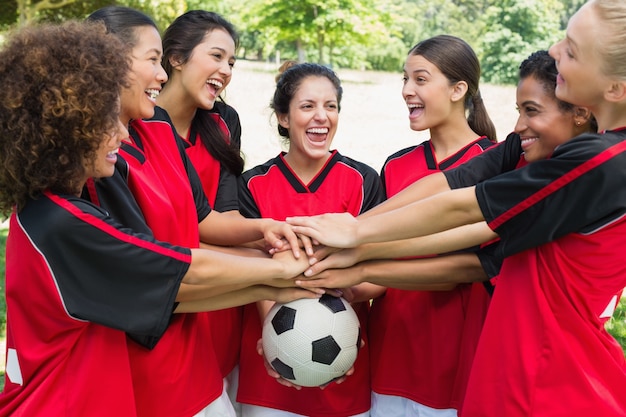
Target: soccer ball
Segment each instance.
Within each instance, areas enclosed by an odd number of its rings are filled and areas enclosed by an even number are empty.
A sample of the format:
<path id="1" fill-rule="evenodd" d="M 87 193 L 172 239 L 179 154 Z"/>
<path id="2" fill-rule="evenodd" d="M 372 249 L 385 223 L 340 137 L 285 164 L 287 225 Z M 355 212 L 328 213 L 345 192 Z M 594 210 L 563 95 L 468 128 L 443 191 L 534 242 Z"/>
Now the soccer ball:
<path id="1" fill-rule="evenodd" d="M 342 298 L 324 295 L 318 299 L 300 299 L 284 304 L 276 303 L 270 310 L 264 321 L 262 336 L 262 342 L 265 357 L 269 363 L 281 376 L 297 385 L 308 387 L 323 385 L 344 375 L 352 366 L 356 359 L 361 339 L 359 320 L 353 308 Z"/>

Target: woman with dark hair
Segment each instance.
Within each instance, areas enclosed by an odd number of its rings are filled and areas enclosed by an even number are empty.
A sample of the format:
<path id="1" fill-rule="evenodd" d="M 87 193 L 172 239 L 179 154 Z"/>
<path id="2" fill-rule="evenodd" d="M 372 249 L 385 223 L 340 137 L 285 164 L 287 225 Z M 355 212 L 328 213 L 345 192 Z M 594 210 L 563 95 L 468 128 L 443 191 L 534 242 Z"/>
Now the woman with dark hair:
<path id="1" fill-rule="evenodd" d="M 236 292 L 220 295 L 223 278 L 243 286 L 292 276 L 308 266 L 306 260 L 281 259 L 241 258 L 202 249 L 191 249 L 157 241 L 144 224 L 134 233 L 95 204 L 78 196 L 89 179 L 113 176 L 120 143 L 129 133 L 120 122 L 120 91 L 129 85 L 129 66 L 126 47 L 101 24 L 71 22 L 60 25 L 43 25 L 25 28 L 8 37 L 0 52 L 0 201 L 0 215 L 11 215 L 6 251 L 7 356 L 4 390 L 0 396 L 0 415 L 60 417 L 75 416 L 142 416 L 140 401 L 156 401 L 137 397 L 138 376 L 132 363 L 132 344 L 149 353 L 168 331 L 173 314 L 205 311 L 273 297 L 289 299 L 308 295 L 257 287 L 258 294 Z M 166 362 L 152 364 L 176 373 L 181 363 L 174 354 Z M 195 287 L 198 297 L 191 302 L 181 297 L 180 286 Z M 182 409 L 186 396 L 174 397 L 171 389 L 167 398 L 174 398 L 182 415 L 192 415 Z M 152 384 L 150 373 L 140 383 Z M 126 209 L 139 211 L 138 207 L 127 203 Z"/>
<path id="2" fill-rule="evenodd" d="M 548 158 L 556 147 L 580 133 L 595 131 L 595 125 L 588 109 L 563 102 L 555 97 L 557 71 L 554 60 L 546 51 L 539 51 L 529 56 L 520 66 L 520 79 L 517 90 L 517 104 L 520 114 L 513 133 L 499 146 L 493 147 L 457 168 L 446 171 L 446 175 L 461 181 L 470 178 L 474 180 L 507 170 L 512 170 L 531 162 Z M 321 273 L 315 286 L 325 287 L 346 286 L 366 282 L 382 285 L 400 290 L 427 290 L 431 288 L 439 290 L 433 283 L 444 278 L 451 286 L 473 281 L 491 279 L 484 284 L 492 291 L 498 276 L 502 259 L 494 255 L 497 245 L 490 245 L 475 253 L 471 252 L 409 261 L 382 260 L 360 263 L 354 267 Z M 404 241 L 401 248 L 386 244 L 372 245 L 367 252 L 359 254 L 357 262 L 373 259 L 394 257 L 405 257 L 412 254 L 428 255 L 436 251 L 437 240 L 417 238 L 414 246 Z M 457 337 L 462 337 L 463 345 L 459 350 L 459 363 L 454 385 L 456 400 L 455 407 L 460 410 L 470 367 L 461 365 L 471 365 L 477 334 L 465 330 Z M 374 399 L 372 414 L 377 415 L 395 416 L 412 415 L 408 410 L 411 406 L 410 397 L 398 396 L 384 397 L 378 393 L 377 388 L 385 379 L 380 382 L 378 373 L 386 368 L 373 369 Z M 341 266 L 336 263 L 337 254 L 313 267 L 317 272 L 327 267 L 336 268 Z M 459 231 L 459 235 L 455 239 L 460 242 L 472 233 Z M 372 356 L 373 363 L 383 363 L 388 359 Z M 394 382 L 398 380 L 396 372 L 388 376 Z M 477 329 L 481 329 L 481 321 L 474 321 Z M 402 264 L 406 267 L 403 274 L 398 273 Z M 404 334 L 405 346 L 411 343 Z M 465 313 L 468 318 L 472 312 L 466 309 Z M 406 373 L 421 371 L 410 369 Z M 392 408 L 394 401 L 398 407 Z M 371 342 L 374 347 L 378 342 Z"/>
<path id="3" fill-rule="evenodd" d="M 373 207 L 384 199 L 379 175 L 370 167 L 343 155 L 331 147 L 338 125 L 343 90 L 339 78 L 330 68 L 317 64 L 288 62 L 282 66 L 271 105 L 277 117 L 279 134 L 287 141 L 288 150 L 263 164 L 246 171 L 240 178 L 240 210 L 246 217 L 282 219 L 296 213 L 312 215 L 329 212 L 348 212 L 356 216 Z M 289 381 L 278 377 L 279 382 L 287 386 L 268 380 L 264 359 L 257 352 L 257 343 L 261 337 L 263 320 L 274 302 L 261 302 L 245 306 L 238 399 L 242 405 L 243 417 L 277 416 L 344 417 L 369 415 L 370 401 L 369 370 L 368 362 L 369 348 L 367 343 L 359 352 L 354 367 L 354 373 L 340 384 L 332 383 L 322 390 L 316 387 L 303 387 L 297 391 L 290 387 Z M 362 337 L 366 340 L 369 300 L 364 300 L 348 288 L 343 290 L 344 297 L 351 302 L 360 320 Z"/>
<path id="4" fill-rule="evenodd" d="M 464 357 L 464 351 L 472 352 L 476 343 L 490 299 L 481 282 L 455 285 L 447 291 L 422 289 L 391 288 L 368 286 L 373 301 L 370 316 L 370 337 L 373 403 L 372 415 L 389 416 L 389 409 L 397 409 L 409 415 L 455 416 L 459 401 L 456 391 L 458 376 L 471 362 L 471 357 Z M 400 150 L 387 158 L 381 173 L 387 197 L 391 197 L 420 178 L 458 166 L 482 153 L 496 142 L 496 132 L 483 103 L 479 90 L 480 64 L 472 48 L 462 39 L 447 35 L 441 35 L 419 42 L 410 50 L 405 62 L 402 95 L 408 109 L 410 129 L 417 131 L 429 129 L 430 139 L 417 145 Z M 383 275 L 391 279 L 427 273 L 477 279 L 485 277 L 477 254 L 467 252 L 441 257 L 391 262 Z"/>
<path id="5" fill-rule="evenodd" d="M 197 174 L 185 151 L 183 143 L 176 134 L 165 112 L 163 119 L 154 118 L 157 97 L 168 77 L 161 65 L 162 49 L 160 34 L 151 19 L 139 18 L 140 12 L 126 7 L 110 6 L 94 12 L 88 20 L 103 21 L 109 30 L 127 43 L 131 67 L 128 85 L 122 90 L 120 119 L 128 128 L 130 134 L 121 145 L 117 167 L 126 183 L 113 185 L 109 180 L 98 181 L 90 194 L 93 201 L 98 201 L 126 226 L 135 227 L 129 218 L 124 199 L 120 196 L 126 188 L 130 190 L 155 238 L 173 244 L 194 248 L 202 243 L 229 246 L 264 238 L 269 245 L 282 245 L 281 238 L 286 237 L 291 240 L 293 251 L 298 253 L 297 239 L 285 223 L 267 219 L 247 219 L 218 212 L 210 207 Z M 136 344 L 129 344 L 139 416 L 187 416 L 199 413 L 218 416 L 217 408 L 227 415 L 234 412 L 223 386 L 221 357 L 216 357 L 216 351 L 221 345 L 214 344 L 213 331 L 215 324 L 208 313 L 177 315 L 157 345 L 149 351 Z M 231 292 L 250 292 L 254 294 L 259 289 L 238 283 L 224 276 L 221 293 L 228 297 Z M 193 300 L 203 296 L 201 292 L 181 285 L 180 299 Z M 245 262 L 244 253 L 233 248 L 218 248 L 237 254 Z M 268 255 L 256 250 L 257 261 Z M 238 271 L 238 261 L 231 264 L 233 272 Z M 172 362 L 174 366 L 163 366 Z"/>
<path id="6" fill-rule="evenodd" d="M 163 39 L 163 65 L 169 77 L 157 99 L 154 120 L 170 117 L 176 132 L 181 138 L 188 156 L 196 171 L 212 209 L 240 218 L 237 195 L 237 177 L 243 172 L 244 162 L 240 154 L 241 128 L 238 113 L 221 99 L 221 95 L 230 82 L 239 40 L 238 35 L 232 24 L 218 14 L 201 10 L 192 10 L 176 18 L 165 31 Z M 238 363 L 241 334 L 242 307 L 210 313 L 214 345 L 223 376 L 233 399 L 236 392 L 236 367 Z"/>
<path id="7" fill-rule="evenodd" d="M 218 14 L 200 10 L 192 10 L 180 16 L 166 29 L 163 39 L 163 65 L 169 78 L 157 100 L 157 104 L 167 111 L 178 134 L 184 139 L 187 152 L 200 178 L 210 203 L 216 211 L 231 211 L 237 215 L 236 178 L 243 172 L 244 162 L 240 153 L 241 128 L 237 112 L 223 101 L 221 95 L 230 82 L 239 40 L 238 35 L 231 23 Z"/>

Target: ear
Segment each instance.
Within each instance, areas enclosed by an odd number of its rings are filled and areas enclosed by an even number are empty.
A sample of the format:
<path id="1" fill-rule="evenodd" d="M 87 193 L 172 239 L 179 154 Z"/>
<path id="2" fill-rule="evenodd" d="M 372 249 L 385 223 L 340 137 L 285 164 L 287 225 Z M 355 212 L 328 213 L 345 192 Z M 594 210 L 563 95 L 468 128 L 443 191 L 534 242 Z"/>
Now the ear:
<path id="1" fill-rule="evenodd" d="M 584 125 L 585 124 L 589 121 L 591 117 L 591 113 L 588 108 L 584 107 L 575 106 L 574 109 L 574 123 L 578 126 Z"/>
<path id="2" fill-rule="evenodd" d="M 283 128 L 288 129 L 289 129 L 289 119 L 288 114 L 277 114 L 277 119 L 279 123 Z"/>
<path id="3" fill-rule="evenodd" d="M 170 62 L 169 63 L 174 70 L 181 70 L 182 63 L 179 57 L 177 56 L 170 56 L 168 60 Z"/>
<path id="4" fill-rule="evenodd" d="M 611 84 L 609 89 L 605 91 L 604 97 L 607 101 L 614 102 L 626 102 L 626 81 L 616 80 Z"/>
<path id="5" fill-rule="evenodd" d="M 451 99 L 454 103 L 460 100 L 463 100 L 468 90 L 468 87 L 467 82 L 463 81 L 458 81 L 452 88 L 452 92 Z"/>

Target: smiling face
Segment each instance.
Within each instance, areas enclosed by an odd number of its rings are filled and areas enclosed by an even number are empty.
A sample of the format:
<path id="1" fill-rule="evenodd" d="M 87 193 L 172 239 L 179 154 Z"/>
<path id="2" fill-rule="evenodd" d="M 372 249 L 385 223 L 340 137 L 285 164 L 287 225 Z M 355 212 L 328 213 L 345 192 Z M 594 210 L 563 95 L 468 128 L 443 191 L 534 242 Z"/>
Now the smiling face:
<path id="1" fill-rule="evenodd" d="M 556 96 L 562 100 L 580 106 L 586 106 L 594 110 L 603 99 L 603 93 L 609 84 L 607 78 L 600 70 L 600 64 L 602 60 L 597 47 L 597 39 L 601 39 L 602 22 L 599 18 L 595 9 L 591 3 L 586 3 L 569 21 L 565 38 L 552 46 L 549 51 L 550 55 L 555 59 L 557 68 L 559 72 L 557 79 Z"/>
<path id="2" fill-rule="evenodd" d="M 529 162 L 548 158 L 554 151 L 556 147 L 580 133 L 580 129 L 576 125 L 577 120 L 573 109 L 569 111 L 561 108 L 556 98 L 548 91 L 543 83 L 533 76 L 529 76 L 519 82 L 516 93 L 519 116 L 514 130 L 521 136 L 524 158 Z"/>
<path id="3" fill-rule="evenodd" d="M 215 29 L 206 34 L 202 42 L 194 48 L 188 61 L 183 64 L 173 67 L 172 80 L 182 91 L 184 96 L 193 103 L 193 107 L 202 108 L 208 110 L 212 109 L 217 98 L 231 80 L 233 67 L 235 63 L 235 42 L 227 31 L 220 29 Z"/>
<path id="4" fill-rule="evenodd" d="M 329 154 L 331 144 L 337 129 L 339 106 L 337 92 L 334 85 L 326 76 L 308 76 L 302 80 L 289 105 L 289 114 L 278 114 L 278 121 L 289 133 L 289 151 L 288 155 L 291 160 L 308 160 L 325 161 Z"/>
<path id="5" fill-rule="evenodd" d="M 135 29 L 136 44 L 131 51 L 131 60 L 132 64 L 129 79 L 129 86 L 122 90 L 120 119 L 126 126 L 131 119 L 138 119 L 149 118 L 153 116 L 157 97 L 161 89 L 161 84 L 167 81 L 167 75 L 161 64 L 162 50 L 160 34 L 153 26 L 142 26 Z"/>
<path id="6" fill-rule="evenodd" d="M 452 111 L 452 100 L 455 90 L 445 75 L 432 63 L 420 55 L 409 55 L 406 60 L 404 70 L 402 95 L 409 109 L 409 119 L 411 129 L 417 131 L 429 129 L 444 124 Z"/>
<path id="7" fill-rule="evenodd" d="M 114 173 L 115 167 L 115 163 L 117 159 L 117 154 L 122 140 L 128 137 L 129 133 L 125 125 L 124 126 L 120 120 L 112 131 L 106 134 L 100 145 L 100 146 L 96 152 L 95 159 L 92 164 L 87 164 L 86 169 L 87 178 L 91 177 L 96 178 L 111 177 Z"/>

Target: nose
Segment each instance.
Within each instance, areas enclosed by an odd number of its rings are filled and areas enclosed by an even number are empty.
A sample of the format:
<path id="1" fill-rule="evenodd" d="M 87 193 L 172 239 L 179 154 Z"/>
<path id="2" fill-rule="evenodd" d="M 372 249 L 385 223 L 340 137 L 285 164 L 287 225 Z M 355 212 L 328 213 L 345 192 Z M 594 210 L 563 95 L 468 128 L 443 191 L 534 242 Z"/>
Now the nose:
<path id="1" fill-rule="evenodd" d="M 129 132 L 126 126 L 119 120 L 118 119 L 118 123 L 116 135 L 113 135 L 113 139 L 115 139 L 116 145 L 117 148 L 121 145 L 121 141 L 129 137 Z"/>
<path id="2" fill-rule="evenodd" d="M 403 85 L 402 90 L 402 96 L 405 100 L 409 97 L 411 97 L 415 95 L 415 91 L 412 87 L 410 82 L 407 82 Z"/>
<path id="3" fill-rule="evenodd" d="M 514 128 L 514 132 L 519 134 L 523 132 L 523 131 L 527 129 L 527 124 L 525 118 L 521 113 L 518 117 L 517 121 Z"/>
<path id="4" fill-rule="evenodd" d="M 159 65 L 159 68 L 156 77 L 157 80 L 162 84 L 166 82 L 167 82 L 168 78 L 167 72 L 164 69 L 162 65 Z"/>
<path id="5" fill-rule="evenodd" d="M 219 73 L 225 77 L 228 77 L 232 75 L 232 68 L 229 62 L 228 61 L 224 61 L 220 64 L 219 69 Z"/>
<path id="6" fill-rule="evenodd" d="M 551 46 L 550 47 L 548 51 L 549 55 L 553 58 L 558 62 L 559 60 L 559 47 L 563 40 L 562 40 L 555 43 Z"/>
<path id="7" fill-rule="evenodd" d="M 325 106 L 318 106 L 316 109 L 314 116 L 315 120 L 319 121 L 323 121 L 327 119 L 328 118 L 327 114 L 327 110 L 323 107 Z"/>

